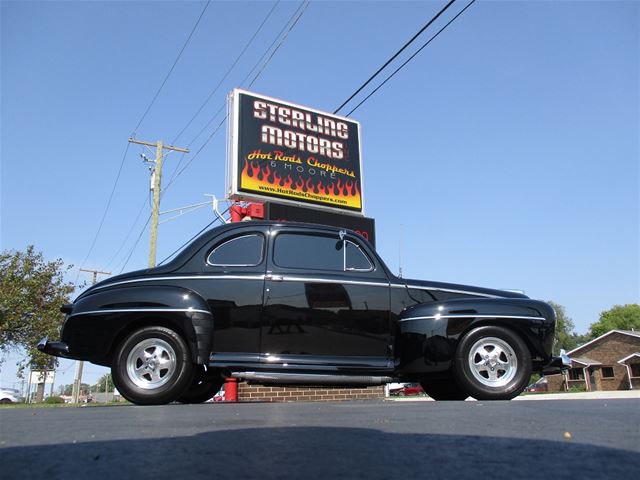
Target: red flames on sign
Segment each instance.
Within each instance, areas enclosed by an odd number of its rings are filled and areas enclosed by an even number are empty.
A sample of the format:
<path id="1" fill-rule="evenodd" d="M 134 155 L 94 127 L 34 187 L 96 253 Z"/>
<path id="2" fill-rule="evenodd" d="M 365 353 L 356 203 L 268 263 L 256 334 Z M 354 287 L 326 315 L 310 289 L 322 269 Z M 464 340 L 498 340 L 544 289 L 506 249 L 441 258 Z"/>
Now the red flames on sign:
<path id="1" fill-rule="evenodd" d="M 360 193 L 358 181 L 354 180 L 343 181 L 340 179 L 328 181 L 325 179 L 310 177 L 305 178 L 296 172 L 288 173 L 285 178 L 279 172 L 267 165 L 261 166 L 255 162 L 245 161 L 245 165 L 241 173 L 243 179 L 251 179 L 251 184 L 257 180 L 260 185 L 274 187 L 281 187 L 289 190 L 333 197 L 359 197 Z"/>

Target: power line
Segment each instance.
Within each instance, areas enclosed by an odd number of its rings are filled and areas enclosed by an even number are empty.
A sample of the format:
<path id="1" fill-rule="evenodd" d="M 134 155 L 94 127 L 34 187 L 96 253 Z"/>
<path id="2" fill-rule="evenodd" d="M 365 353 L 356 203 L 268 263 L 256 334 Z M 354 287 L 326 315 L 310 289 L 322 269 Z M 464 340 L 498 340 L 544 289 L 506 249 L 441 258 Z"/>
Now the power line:
<path id="1" fill-rule="evenodd" d="M 252 69 L 247 74 L 240 83 L 241 87 L 243 85 L 269 53 L 271 49 L 277 42 L 300 11 L 308 2 L 307 0 L 303 0 L 298 6 L 294 12 L 289 18 L 282 28 L 271 43 L 267 48 L 260 58 L 254 65 Z"/>
<path id="2" fill-rule="evenodd" d="M 188 240 L 175 250 L 158 264 L 161 265 L 165 263 L 169 259 L 191 242 L 202 233 L 211 226 L 211 225 L 220 220 L 218 217 L 216 217 L 198 232 L 195 234 Z M 231 207 L 228 207 L 224 212 L 220 215 L 223 216 L 228 212 Z"/>
<path id="3" fill-rule="evenodd" d="M 452 23 L 470 7 L 477 0 L 471 0 L 464 8 L 447 23 L 435 34 L 412 55 L 403 63 L 390 75 L 349 112 L 346 116 L 350 115 L 354 112 L 372 96 L 407 64 L 439 35 Z"/>
<path id="4" fill-rule="evenodd" d="M 436 20 L 457 0 L 451 0 L 432 18 L 408 41 L 390 58 L 364 83 L 346 100 L 332 113 L 336 114 L 350 101 L 360 92 L 383 70 L 401 53 Z"/>
<path id="5" fill-rule="evenodd" d="M 286 40 L 290 32 L 291 32 L 307 9 L 310 2 L 310 0 L 308 0 L 302 3 L 303 8 L 302 9 L 282 38 L 280 42 L 272 52 L 270 56 L 251 82 L 250 81 L 249 87 L 251 87 L 255 82 L 269 63 L 276 53 Z"/>
<path id="6" fill-rule="evenodd" d="M 141 231 L 129 253 L 119 273 L 123 272 L 130 259 L 138 245 L 145 231 L 151 220 L 151 216 L 150 214 Z"/>
<path id="7" fill-rule="evenodd" d="M 217 84 L 191 118 L 178 134 L 172 141 L 174 145 L 181 136 L 205 107 L 236 65 L 253 42 L 281 1 L 277 0 L 264 18 L 242 50 Z"/>
<path id="8" fill-rule="evenodd" d="M 196 21 L 191 31 L 173 63 L 160 86 L 134 129 L 131 136 L 135 138 L 138 129 L 146 117 L 159 95 L 173 71 L 192 37 L 200 22 L 211 1 L 212 0 L 207 0 L 207 1 L 204 7 Z"/>
<path id="9" fill-rule="evenodd" d="M 277 46 L 271 53 L 251 82 L 249 86 L 253 85 L 268 65 L 293 29 L 299 21 L 309 4 L 311 0 L 303 0 L 289 19 L 262 56 L 243 80 L 241 85 L 248 79 L 268 54 L 279 39 L 280 41 Z M 181 159 L 163 192 L 165 192 L 173 183 L 191 164 L 198 156 L 219 130 L 227 119 L 226 115 L 197 151 L 191 157 L 189 161 L 182 169 L 178 170 L 184 156 Z M 150 221 L 150 216 L 139 234 L 124 263 L 120 272 L 122 272 L 130 260 Z M 197 139 L 215 119 L 224 107 L 225 103 L 222 106 L 192 141 L 186 146 L 190 147 Z M 281 37 L 285 31 L 284 37 Z"/>
<path id="10" fill-rule="evenodd" d="M 144 120 L 146 116 L 155 102 L 163 88 L 178 62 L 181 56 L 198 26 L 205 12 L 209 5 L 211 0 L 207 0 L 205 5 L 186 40 L 171 67 L 153 98 L 141 117 L 136 126 L 133 130 L 132 135 L 133 136 Z M 130 144 L 128 141 L 110 194 L 102 217 L 97 231 L 92 242 L 88 253 L 81 265 L 82 268 L 91 254 L 103 227 L 107 214 L 110 208 L 113 197 L 119 181 L 129 148 Z M 76 284 L 80 274 L 79 271 L 74 282 Z"/>
<path id="11" fill-rule="evenodd" d="M 240 84 L 241 85 L 249 78 L 278 41 L 280 39 L 278 46 L 274 49 L 268 59 L 265 61 L 260 70 L 253 79 L 249 86 L 253 85 L 268 65 L 289 34 L 301 18 L 309 4 L 311 0 L 305 0 L 300 3 L 298 7 L 290 17 L 264 53 L 245 77 Z M 198 155 L 211 140 L 227 119 L 227 114 L 220 123 L 182 169 L 179 169 L 186 155 L 182 155 L 170 178 L 168 185 L 164 188 L 165 192 L 180 174 L 181 175 L 192 162 L 196 159 Z M 190 147 L 218 116 L 225 107 L 225 103 L 223 103 L 214 115 L 200 131 L 186 146 Z M 285 31 L 284 37 L 281 37 Z"/>
<path id="12" fill-rule="evenodd" d="M 146 196 L 136 217 L 124 239 L 120 246 L 116 252 L 106 265 L 105 268 L 108 268 L 115 260 L 121 252 L 124 247 L 129 239 L 134 229 L 137 224 L 139 219 L 147 204 L 151 197 L 149 192 Z"/>
<path id="13" fill-rule="evenodd" d="M 98 228 L 92 242 L 89 250 L 85 258 L 81 263 L 80 268 L 84 267 L 84 266 L 92 252 L 94 248 L 103 226 L 112 201 L 125 161 L 129 148 L 129 144 L 127 141 L 127 145 L 123 154 L 116 178 L 114 183 L 110 194 L 104 211 Z M 80 270 L 79 270 L 74 283 L 77 283 L 80 274 Z"/>

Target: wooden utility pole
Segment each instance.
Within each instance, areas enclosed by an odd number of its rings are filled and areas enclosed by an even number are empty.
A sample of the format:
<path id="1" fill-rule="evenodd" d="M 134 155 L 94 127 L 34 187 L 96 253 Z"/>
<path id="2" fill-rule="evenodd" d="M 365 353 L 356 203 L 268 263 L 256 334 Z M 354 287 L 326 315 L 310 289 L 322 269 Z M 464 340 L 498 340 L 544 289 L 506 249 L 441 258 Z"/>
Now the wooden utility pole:
<path id="1" fill-rule="evenodd" d="M 72 390 L 72 403 L 79 403 L 79 399 L 80 395 L 84 361 L 76 361 L 76 369 L 74 382 Z M 80 271 L 85 272 L 93 273 L 92 284 L 94 286 L 97 282 L 97 278 L 98 274 L 107 275 L 111 275 L 111 272 L 106 272 L 100 271 L 93 269 L 82 269 L 81 267 Z"/>
<path id="2" fill-rule="evenodd" d="M 157 237 L 159 212 L 160 208 L 161 184 L 161 180 L 164 150 L 170 150 L 185 153 L 189 153 L 189 149 L 176 147 L 168 145 L 163 145 L 163 141 L 158 141 L 154 143 L 129 138 L 129 142 L 143 145 L 151 147 L 156 147 L 155 165 L 152 171 L 152 179 L 153 201 L 151 221 L 150 234 L 149 267 L 154 267 L 156 264 Z"/>

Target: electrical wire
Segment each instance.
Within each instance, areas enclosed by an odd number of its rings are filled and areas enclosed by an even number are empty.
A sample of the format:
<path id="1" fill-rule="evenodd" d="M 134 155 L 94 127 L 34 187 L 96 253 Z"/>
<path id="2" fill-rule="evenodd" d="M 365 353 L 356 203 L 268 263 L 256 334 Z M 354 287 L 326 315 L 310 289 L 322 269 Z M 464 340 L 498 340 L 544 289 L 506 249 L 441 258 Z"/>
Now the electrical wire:
<path id="1" fill-rule="evenodd" d="M 92 242 L 88 252 L 86 256 L 80 265 L 77 275 L 73 284 L 77 284 L 80 274 L 80 269 L 84 267 L 95 246 L 104 224 L 108 212 L 110 208 L 119 179 L 121 175 L 127 154 L 130 146 L 128 141 L 125 148 L 116 177 L 104 211 L 98 228 Z"/>
<path id="2" fill-rule="evenodd" d="M 242 50 L 217 84 L 191 118 L 187 123 L 170 143 L 175 144 L 185 131 L 192 123 L 208 103 L 234 68 L 255 39 L 273 13 L 281 0 L 277 0 L 264 18 Z"/>
<path id="3" fill-rule="evenodd" d="M 105 267 L 106 270 L 115 260 L 120 254 L 122 250 L 128 241 L 134 229 L 137 224 L 139 219 L 147 204 L 147 198 L 149 197 L 149 193 L 145 198 L 137 215 L 128 232 L 120 246 L 116 252 L 113 256 L 109 261 Z"/>
<path id="4" fill-rule="evenodd" d="M 309 4 L 311 0 L 304 0 L 293 13 L 273 41 L 265 51 L 265 52 L 250 71 L 245 77 L 239 85 L 243 85 L 269 53 L 274 45 L 280 40 L 277 46 L 271 53 L 251 82 L 250 87 L 257 80 L 273 58 L 275 54 L 283 44 L 289 34 L 301 18 Z M 184 153 L 173 172 L 167 185 L 163 191 L 166 191 L 173 183 L 188 167 L 197 157 L 198 155 L 211 140 L 220 129 L 229 116 L 227 114 L 220 123 L 214 130 L 182 169 L 178 170 L 185 157 Z M 215 114 L 192 140 L 186 147 L 190 147 L 218 116 L 226 106 L 224 102 Z"/>
<path id="5" fill-rule="evenodd" d="M 133 131 L 132 136 L 133 138 L 144 120 L 157 99 L 160 93 L 164 87 L 173 71 L 196 30 L 204 14 L 211 2 L 211 0 L 207 0 L 205 5 L 195 23 L 172 65 L 158 89 L 137 124 Z"/>
<path id="6" fill-rule="evenodd" d="M 159 265 L 163 264 L 195 239 L 212 225 L 216 222 L 221 220 L 217 217 L 216 217 L 198 232 L 185 242 L 179 247 L 175 250 L 167 257 L 158 264 Z M 223 216 L 228 212 L 231 207 L 229 206 L 225 211 L 220 214 Z"/>
<path id="7" fill-rule="evenodd" d="M 135 242 L 128 255 L 119 273 L 123 272 L 130 259 L 138 245 L 146 229 L 149 224 L 151 219 L 151 215 L 150 214 Z"/>
<path id="8" fill-rule="evenodd" d="M 439 35 L 452 23 L 468 9 L 477 0 L 471 0 L 464 8 L 447 23 L 435 34 L 412 55 L 403 63 L 377 87 L 371 92 L 345 116 L 350 116 L 354 112 L 372 96 L 407 64 Z"/>
<path id="9" fill-rule="evenodd" d="M 273 51 L 260 70 L 256 75 L 249 85 L 250 88 L 259 77 L 276 53 L 286 40 L 290 32 L 291 32 L 307 9 L 310 2 L 310 0 L 306 0 L 303 4 L 303 8 L 284 35 L 279 43 Z"/>
<path id="10" fill-rule="evenodd" d="M 278 40 L 281 40 L 276 47 L 271 53 L 251 82 L 249 86 L 253 85 L 268 65 L 278 50 L 283 44 L 289 34 L 297 24 L 309 5 L 310 0 L 304 0 L 297 8 L 262 56 L 243 80 L 241 85 L 247 80 L 269 53 Z M 162 196 L 173 183 L 192 163 L 204 149 L 224 124 L 228 116 L 225 116 L 183 168 L 178 171 L 179 163 L 168 183 L 164 188 L 162 194 Z M 150 221 L 151 216 L 149 216 L 128 255 L 120 271 L 121 274 L 131 258 L 145 231 Z M 215 119 L 226 105 L 224 103 L 222 106 L 193 140 L 188 145 L 188 147 L 197 140 L 197 139 Z M 212 221 L 205 229 L 209 227 L 213 222 Z M 184 158 L 184 153 L 180 161 Z M 283 37 L 283 32 L 286 32 Z"/>
<path id="11" fill-rule="evenodd" d="M 451 0 L 433 17 L 409 40 L 371 76 L 348 98 L 332 113 L 336 114 L 359 93 L 379 74 L 412 43 L 436 20 L 457 0 Z"/>
<path id="12" fill-rule="evenodd" d="M 211 1 L 207 0 L 205 5 L 186 40 L 171 67 L 157 91 L 133 130 L 131 136 L 135 137 L 136 132 L 146 117 L 165 85 L 192 37 Z M 90 256 L 94 248 L 103 227 L 106 217 L 111 205 L 115 191 L 119 181 L 130 145 L 128 140 L 116 177 L 97 231 L 86 256 L 80 266 L 82 268 Z M 77 283 L 80 274 L 79 270 L 74 283 Z"/>

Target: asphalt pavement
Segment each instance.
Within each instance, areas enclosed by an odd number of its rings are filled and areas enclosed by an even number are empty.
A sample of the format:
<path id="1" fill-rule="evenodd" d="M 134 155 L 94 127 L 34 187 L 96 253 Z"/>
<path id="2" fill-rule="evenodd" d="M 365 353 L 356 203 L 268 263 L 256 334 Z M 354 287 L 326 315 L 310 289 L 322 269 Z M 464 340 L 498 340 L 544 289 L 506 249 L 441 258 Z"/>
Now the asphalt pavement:
<path id="1" fill-rule="evenodd" d="M 505 402 L 366 402 L 270 404 L 266 403 L 179 405 L 152 407 L 125 406 L 0 409 L 0 470 L 3 478 L 55 479 L 200 478 L 268 479 L 275 478 L 358 478 L 375 479 L 398 478 L 476 479 L 480 478 L 635 479 L 640 471 L 640 400 L 635 399 L 550 400 Z"/>

